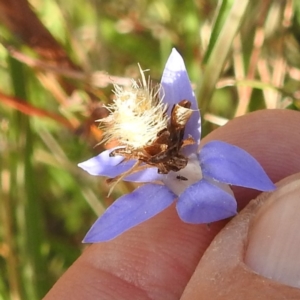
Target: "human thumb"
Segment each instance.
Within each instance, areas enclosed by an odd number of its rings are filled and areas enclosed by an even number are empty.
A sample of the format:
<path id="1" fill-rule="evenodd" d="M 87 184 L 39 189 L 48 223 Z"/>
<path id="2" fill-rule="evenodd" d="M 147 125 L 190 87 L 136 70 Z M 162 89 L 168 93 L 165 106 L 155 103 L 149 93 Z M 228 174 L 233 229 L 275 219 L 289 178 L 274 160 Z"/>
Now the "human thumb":
<path id="1" fill-rule="evenodd" d="M 215 238 L 205 253 L 185 290 L 181 299 L 185 300 L 194 299 L 300 299 L 300 176 L 300 172 L 284 179 L 277 184 L 278 188 L 273 193 L 263 193 L 257 198 L 251 201 L 243 211 L 224 227 L 224 228 Z"/>

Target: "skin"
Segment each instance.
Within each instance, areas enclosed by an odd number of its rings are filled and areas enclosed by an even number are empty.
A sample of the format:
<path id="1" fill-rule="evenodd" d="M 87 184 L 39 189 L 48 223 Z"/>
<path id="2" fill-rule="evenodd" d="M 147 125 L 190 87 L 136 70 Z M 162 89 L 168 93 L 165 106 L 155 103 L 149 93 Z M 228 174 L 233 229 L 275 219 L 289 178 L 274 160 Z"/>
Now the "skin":
<path id="1" fill-rule="evenodd" d="M 248 230 L 253 227 L 251 220 L 255 218 L 268 195 L 264 194 L 260 199 L 250 203 L 246 210 L 234 218 L 211 245 L 217 233 L 227 224 L 229 220 L 220 221 L 209 225 L 192 225 L 184 223 L 180 220 L 173 205 L 158 215 L 109 242 L 95 244 L 88 246 L 84 252 L 51 289 L 44 299 L 48 300 L 53 299 L 129 299 L 166 299 L 256 299 L 284 299 L 277 296 L 283 295 L 289 299 L 300 299 L 300 290 L 268 279 L 253 272 L 252 267 L 258 268 L 248 257 L 250 268 L 244 262 L 249 241 Z M 259 161 L 274 183 L 290 175 L 300 171 L 299 147 L 300 143 L 300 113 L 287 110 L 265 110 L 256 112 L 237 118 L 213 132 L 201 141 L 201 146 L 211 140 L 221 140 L 238 146 L 246 150 Z M 260 193 L 259 192 L 242 188 L 233 188 L 240 210 Z M 254 227 L 249 236 L 258 234 Z M 250 293 L 248 298 L 247 291 L 255 291 L 255 295 Z"/>

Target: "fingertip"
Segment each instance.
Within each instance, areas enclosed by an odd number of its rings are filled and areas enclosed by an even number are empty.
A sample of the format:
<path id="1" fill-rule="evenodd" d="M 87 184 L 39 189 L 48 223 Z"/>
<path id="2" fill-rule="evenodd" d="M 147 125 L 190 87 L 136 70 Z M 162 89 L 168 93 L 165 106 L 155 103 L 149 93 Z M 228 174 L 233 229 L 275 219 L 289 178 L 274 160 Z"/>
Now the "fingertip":
<path id="1" fill-rule="evenodd" d="M 276 192 L 272 193 L 264 205 L 257 213 L 249 230 L 248 243 L 245 258 L 245 263 L 253 270 L 264 277 L 271 278 L 276 281 L 294 287 L 300 288 L 300 254 L 299 250 L 300 242 L 300 236 L 298 230 L 300 226 L 299 212 L 300 208 L 299 196 L 300 192 L 300 172 L 287 178 L 282 183 Z"/>
<path id="2" fill-rule="evenodd" d="M 274 203 L 284 204 L 287 211 L 292 212 L 293 208 L 287 201 L 287 195 L 291 196 L 289 200 L 293 201 L 293 193 L 300 188 L 300 173 L 280 182 L 277 190 L 271 193 L 264 193 L 254 200 L 218 234 L 211 244 L 202 258 L 183 294 L 182 300 L 194 299 L 201 294 L 204 299 L 278 299 L 300 299 L 300 290 L 297 281 L 299 276 L 292 276 L 299 273 L 300 264 L 298 264 L 299 258 L 298 244 L 291 243 L 290 239 L 292 235 L 297 235 L 297 230 L 299 226 L 293 227 L 293 234 L 289 225 L 282 229 L 279 234 L 274 235 L 275 227 L 278 231 L 278 218 L 281 214 L 278 206 L 271 208 Z M 299 219 L 293 211 L 292 222 L 299 223 Z M 273 216 L 270 220 L 266 211 L 270 211 Z M 292 217 L 286 211 L 285 218 Z"/>
<path id="3" fill-rule="evenodd" d="M 221 140 L 240 147 L 248 152 L 257 159 L 272 178 L 274 183 L 296 172 L 300 169 L 300 161 L 298 156 L 300 133 L 299 129 L 300 123 L 300 119 L 299 112 L 289 110 L 275 109 L 273 110 L 264 110 L 256 111 L 234 119 L 211 133 L 202 140 L 202 145 L 212 140 Z"/>
<path id="4" fill-rule="evenodd" d="M 261 165 L 273 182 L 277 182 L 282 179 L 299 171 L 300 169 L 299 151 L 300 129 L 300 121 L 299 112 L 290 110 L 276 109 L 271 110 L 264 110 L 256 111 L 234 119 L 211 133 L 202 140 L 202 145 L 212 140 L 220 140 L 237 146 L 245 150 L 255 158 Z M 254 190 L 235 187 L 233 189 L 237 200 L 239 208 L 243 208 L 250 200 L 258 196 L 259 192 Z"/>

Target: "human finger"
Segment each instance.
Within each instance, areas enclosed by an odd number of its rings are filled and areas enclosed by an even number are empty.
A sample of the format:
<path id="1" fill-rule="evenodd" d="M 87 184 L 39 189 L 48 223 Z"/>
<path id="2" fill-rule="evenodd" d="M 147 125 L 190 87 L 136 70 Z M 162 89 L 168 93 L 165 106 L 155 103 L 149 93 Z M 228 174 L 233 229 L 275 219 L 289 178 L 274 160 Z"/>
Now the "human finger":
<path id="1" fill-rule="evenodd" d="M 175 207 L 171 206 L 160 214 L 128 231 L 110 242 L 95 244 L 88 248 L 56 284 L 45 299 L 94 299 L 100 296 L 104 299 L 120 298 L 125 299 L 178 299 L 184 289 L 204 252 L 218 231 L 223 227 L 226 222 L 222 221 L 212 224 L 209 231 L 205 225 L 192 225 L 184 223 L 178 218 Z M 298 113 L 285 110 L 263 111 L 257 112 L 235 119 L 206 137 L 201 143 L 205 143 L 213 139 L 226 141 L 243 148 L 255 157 L 262 165 L 273 180 L 277 180 L 295 172 L 300 166 L 297 154 L 290 150 L 298 148 L 297 144 L 299 121 Z M 244 189 L 235 189 L 235 193 L 238 203 L 244 204 L 258 193 Z M 289 157 L 289 161 L 283 160 L 284 157 Z"/>
<path id="2" fill-rule="evenodd" d="M 300 208 L 299 196 L 300 192 L 300 172 L 282 180 L 278 185 L 278 189 L 271 193 L 264 193 L 255 199 L 217 235 L 203 256 L 183 294 L 182 300 L 198 299 L 201 294 L 201 299 L 229 299 L 272 299 L 276 300 L 285 299 L 300 299 L 300 256 L 299 252 L 300 238 L 299 229 L 300 221 L 298 212 Z"/>

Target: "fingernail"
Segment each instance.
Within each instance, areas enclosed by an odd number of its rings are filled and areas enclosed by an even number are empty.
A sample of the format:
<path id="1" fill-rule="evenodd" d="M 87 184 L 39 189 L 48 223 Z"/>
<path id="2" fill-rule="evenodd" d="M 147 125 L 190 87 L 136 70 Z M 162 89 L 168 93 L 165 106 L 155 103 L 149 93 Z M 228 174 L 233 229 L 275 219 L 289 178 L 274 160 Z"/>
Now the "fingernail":
<path id="1" fill-rule="evenodd" d="M 249 227 L 248 236 L 248 242 L 245 257 L 245 264 L 258 274 L 289 286 L 300 288 L 300 174 L 288 180 L 278 187 L 276 191 L 271 194 L 252 220 Z"/>

